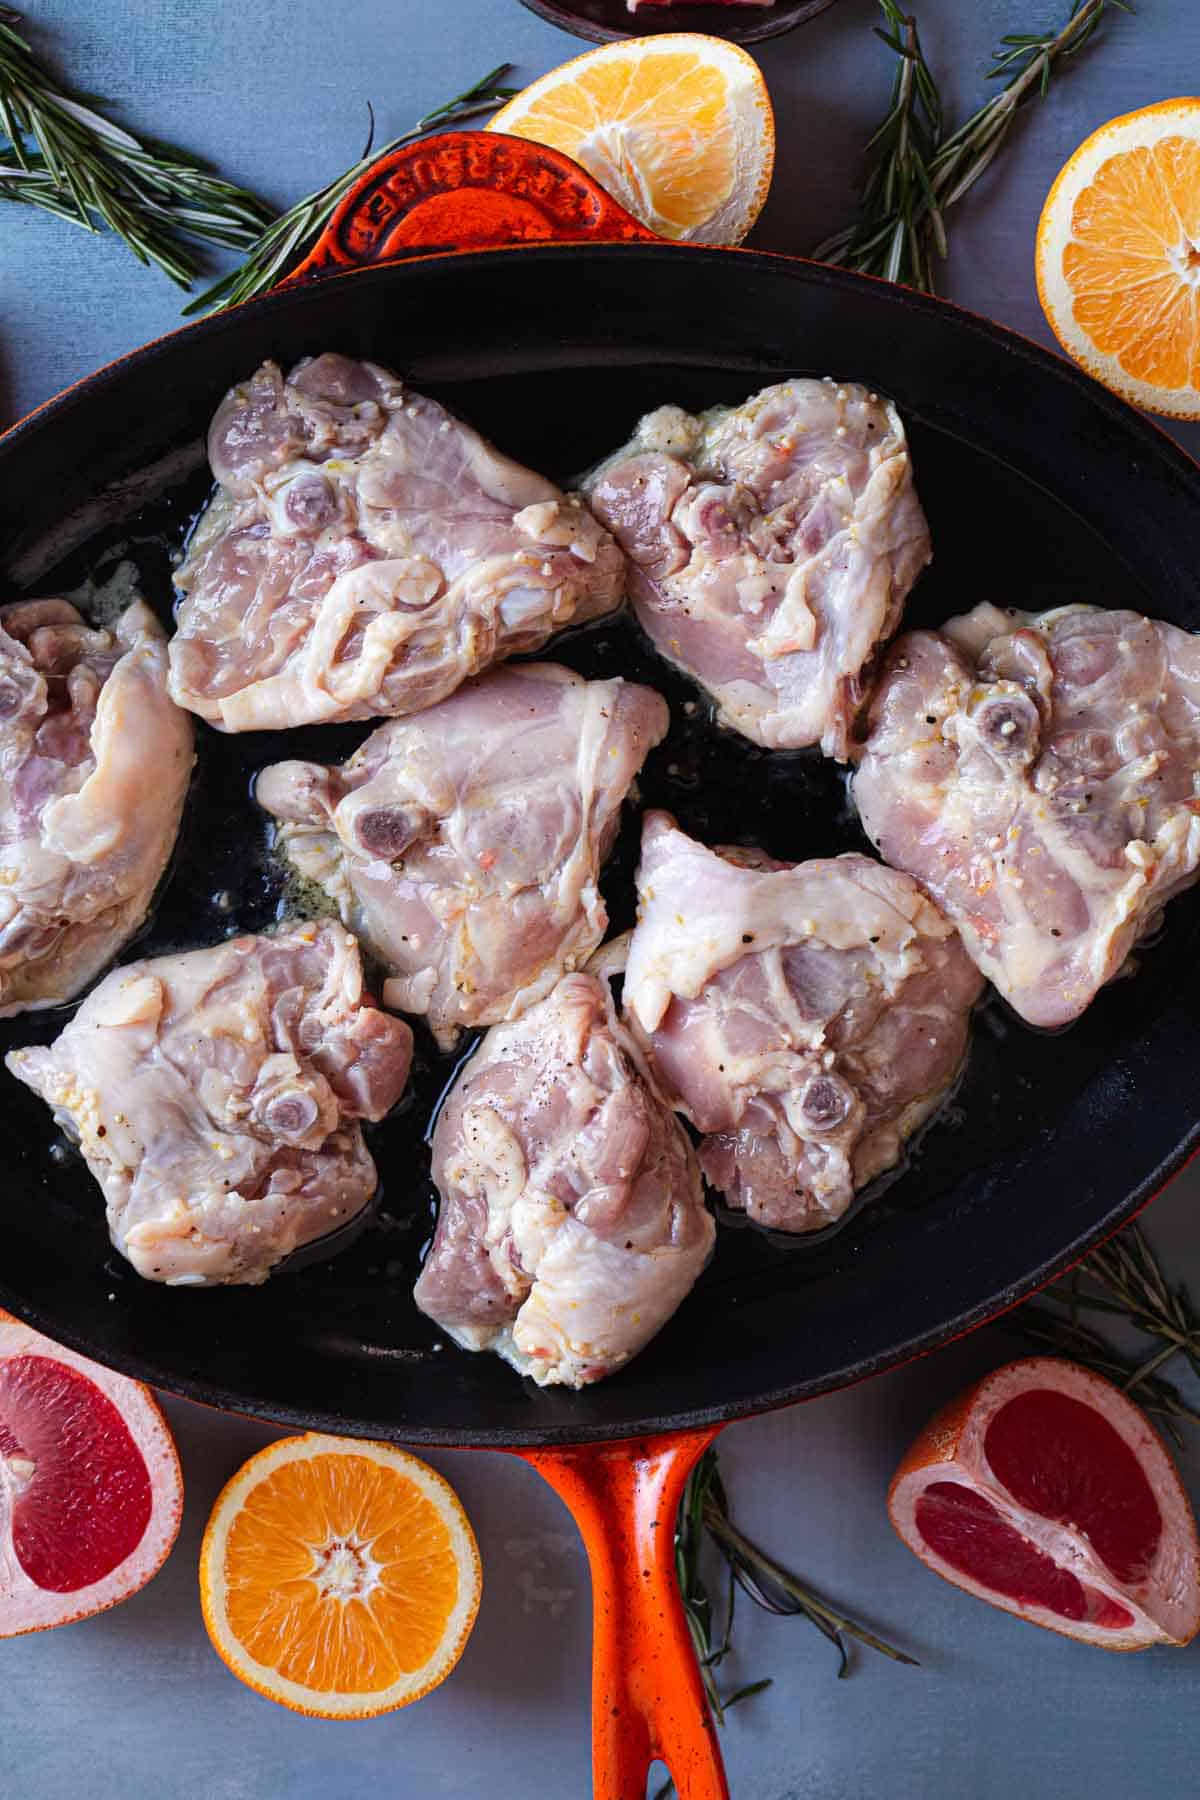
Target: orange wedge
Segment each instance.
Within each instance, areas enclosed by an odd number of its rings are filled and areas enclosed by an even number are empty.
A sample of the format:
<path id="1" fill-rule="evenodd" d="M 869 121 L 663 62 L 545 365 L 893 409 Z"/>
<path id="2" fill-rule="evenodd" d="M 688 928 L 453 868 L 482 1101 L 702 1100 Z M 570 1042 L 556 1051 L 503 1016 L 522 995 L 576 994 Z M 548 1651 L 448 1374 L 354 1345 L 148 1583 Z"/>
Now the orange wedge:
<path id="1" fill-rule="evenodd" d="M 1036 266 L 1039 296 L 1051 328 L 1069 355 L 1118 394 L 1150 410 L 1180 418 L 1200 418 L 1200 97 L 1165 101 L 1115 119 L 1089 137 L 1066 163 L 1050 191 L 1037 229 Z"/>
<path id="2" fill-rule="evenodd" d="M 580 56 L 542 77 L 505 105 L 487 128 L 549 145 L 578 161 L 620 204 L 652 230 L 666 238 L 727 245 L 739 243 L 751 229 L 764 204 L 772 175 L 775 133 L 771 105 L 761 73 L 749 54 L 729 42 L 700 34 L 680 33 L 618 41 Z"/>
<path id="3" fill-rule="evenodd" d="M 249 1460 L 226 1486 L 212 1511 L 201 1549 L 200 1584 L 204 1620 L 214 1647 L 233 1673 L 260 1693 L 300 1713 L 327 1718 L 368 1718 L 406 1705 L 438 1686 L 459 1660 L 479 1607 L 481 1576 L 477 1544 L 462 1506 L 445 1479 L 419 1460 L 390 1446 L 310 1434 L 278 1441 Z"/>

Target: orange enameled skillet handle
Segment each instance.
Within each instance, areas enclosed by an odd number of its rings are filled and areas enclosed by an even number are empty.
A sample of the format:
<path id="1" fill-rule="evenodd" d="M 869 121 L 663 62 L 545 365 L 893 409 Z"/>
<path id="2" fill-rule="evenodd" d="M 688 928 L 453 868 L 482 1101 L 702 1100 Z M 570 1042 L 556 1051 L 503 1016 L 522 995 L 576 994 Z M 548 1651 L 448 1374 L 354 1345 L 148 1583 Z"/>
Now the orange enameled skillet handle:
<path id="1" fill-rule="evenodd" d="M 669 1768 L 680 1800 L 729 1800 L 721 1755 L 678 1590 L 673 1537 L 679 1504 L 687 1476 L 720 1427 L 616 1443 L 519 1452 L 559 1493 L 574 1516 L 587 1548 L 593 1584 L 593 1683 L 592 1706 L 594 1800 L 645 1800 L 648 1768 L 657 1757 Z"/>
<path id="2" fill-rule="evenodd" d="M 610 197 L 576 162 L 557 151 L 518 138 L 484 131 L 458 131 L 420 140 L 376 160 L 348 192 L 306 260 L 280 285 L 429 254 L 552 241 L 660 241 Z"/>

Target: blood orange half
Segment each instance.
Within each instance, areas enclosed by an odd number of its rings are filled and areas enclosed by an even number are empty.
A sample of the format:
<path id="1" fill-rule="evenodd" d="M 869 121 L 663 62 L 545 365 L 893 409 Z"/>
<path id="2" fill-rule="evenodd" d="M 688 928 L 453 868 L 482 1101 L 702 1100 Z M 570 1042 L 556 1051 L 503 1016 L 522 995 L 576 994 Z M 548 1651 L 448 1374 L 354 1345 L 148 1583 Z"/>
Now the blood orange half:
<path id="1" fill-rule="evenodd" d="M 889 1514 L 901 1539 L 936 1573 L 989 1603 L 1044 1627 L 1115 1650 L 1137 1650 L 1157 1643 L 1184 1644 L 1200 1629 L 1200 1546 L 1190 1504 L 1165 1446 L 1140 1410 L 1112 1384 L 1074 1363 L 1034 1357 L 1007 1365 L 982 1380 L 931 1420 L 905 1457 L 889 1491 Z"/>
<path id="2" fill-rule="evenodd" d="M 177 1535 L 182 1507 L 182 1483 L 173 1440 L 154 1399 L 142 1385 L 88 1362 L 0 1312 L 0 1639 L 71 1622 L 116 1605 L 139 1590 L 159 1570 Z"/>

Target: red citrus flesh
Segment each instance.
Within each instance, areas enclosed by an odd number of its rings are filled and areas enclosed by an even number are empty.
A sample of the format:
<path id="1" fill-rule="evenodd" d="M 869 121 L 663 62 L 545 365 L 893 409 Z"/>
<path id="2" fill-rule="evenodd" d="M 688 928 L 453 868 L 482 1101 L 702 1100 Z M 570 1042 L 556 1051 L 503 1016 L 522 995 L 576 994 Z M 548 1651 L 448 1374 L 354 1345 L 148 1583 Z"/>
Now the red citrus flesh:
<path id="1" fill-rule="evenodd" d="M 33 1465 L 33 1471 L 18 1489 L 12 1508 L 12 1543 L 22 1570 L 38 1588 L 57 1593 L 72 1593 L 103 1579 L 131 1555 L 143 1538 L 152 1510 L 151 1482 L 146 1462 L 113 1402 L 86 1376 L 63 1363 L 38 1355 L 17 1355 L 0 1362 L 0 1455 Z"/>
<path id="2" fill-rule="evenodd" d="M 1123 1582 L 1141 1581 L 1152 1564 L 1162 1536 L 1162 1514 L 1139 1461 L 1104 1416 L 1067 1394 L 1035 1388 L 1012 1399 L 999 1409 L 986 1430 L 983 1449 L 995 1475 L 1022 1509 L 1082 1530 L 1105 1565 Z"/>
<path id="3" fill-rule="evenodd" d="M 1187 1496 L 1163 1442 L 1134 1402 L 1103 1378 L 1063 1359 L 1029 1358 L 997 1368 L 936 1415 L 912 1445 L 889 1488 L 889 1515 L 901 1538 L 929 1568 L 975 1596 L 1034 1623 L 1109 1649 L 1136 1650 L 1153 1644 L 1189 1642 L 1200 1628 L 1200 1542 Z"/>
<path id="4" fill-rule="evenodd" d="M 172 1437 L 154 1397 L 144 1386 L 57 1345 L 0 1310 L 0 1639 L 72 1622 L 113 1606 L 137 1593 L 157 1572 L 176 1538 L 182 1510 L 182 1481 Z"/>
<path id="5" fill-rule="evenodd" d="M 916 1522 L 924 1540 L 952 1567 L 1020 1604 L 1041 1606 L 1071 1621 L 1086 1620 L 1099 1627 L 1122 1630 L 1133 1624 L 1133 1615 L 1117 1601 L 1086 1585 L 1022 1537 L 981 1494 L 954 1482 L 936 1482 L 926 1489 L 916 1502 Z"/>

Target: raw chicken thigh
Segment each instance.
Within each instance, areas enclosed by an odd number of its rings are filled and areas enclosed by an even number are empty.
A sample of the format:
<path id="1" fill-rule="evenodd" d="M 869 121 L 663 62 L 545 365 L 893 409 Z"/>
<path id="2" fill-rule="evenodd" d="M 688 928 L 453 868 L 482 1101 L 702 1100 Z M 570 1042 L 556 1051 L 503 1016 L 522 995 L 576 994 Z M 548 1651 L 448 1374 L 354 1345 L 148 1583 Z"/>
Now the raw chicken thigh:
<path id="1" fill-rule="evenodd" d="M 671 1316 L 702 1270 L 712 1248 L 715 1227 L 704 1205 L 697 1164 L 683 1130 L 648 1081 L 638 1050 L 615 1015 L 607 984 L 589 974 L 573 974 L 515 1022 L 494 1027 L 460 1075 L 443 1106 L 433 1138 L 433 1173 L 442 1201 L 434 1242 L 414 1292 L 418 1306 L 468 1349 L 493 1349 L 536 1382 L 580 1387 L 613 1372 L 637 1353 Z"/>
<path id="2" fill-rule="evenodd" d="M 1196 879 L 1200 848 L 1200 637 L 1132 613 L 1071 606 L 1036 616 L 983 605 L 934 632 L 913 632 L 893 646 L 872 705 L 865 751 L 853 789 L 864 827 L 887 861 L 919 878 L 957 926 L 971 955 L 1012 1006 L 1033 1025 L 1056 1028 L 1076 1019 L 1123 965 L 1137 940 L 1157 923 L 1165 902 Z"/>
<path id="3" fill-rule="evenodd" d="M 970 1010 L 983 985 L 952 928 L 911 879 L 858 854 L 788 865 L 743 850 L 714 851 L 687 837 L 665 812 L 646 819 L 638 878 L 640 915 L 629 944 L 623 1003 L 663 1091 L 705 1136 L 699 1160 L 709 1182 L 761 1224 L 796 1232 L 819 1229 L 840 1217 L 859 1188 L 898 1162 L 905 1141 L 935 1110 L 960 1073 L 968 1042 Z"/>
<path id="4" fill-rule="evenodd" d="M 623 560 L 617 547 L 576 498 L 498 453 L 469 427 L 380 367 L 329 353 L 300 363 L 285 380 L 272 362 L 226 396 L 209 431 L 209 457 L 220 490 L 200 522 L 176 579 L 184 597 L 171 647 L 171 689 L 177 700 L 222 729 L 236 731 L 410 714 L 435 703 L 495 660 L 540 648 L 554 632 L 613 610 L 623 598 Z"/>
<path id="5" fill-rule="evenodd" d="M 383 989 L 386 1004 L 427 1017 L 441 1044 L 451 1045 L 459 1029 L 509 1019 L 546 994 L 561 974 L 585 961 L 604 934 L 608 917 L 598 889 L 599 869 L 618 828 L 621 803 L 650 749 L 666 735 L 667 705 L 654 691 L 618 679 L 590 682 L 554 664 L 533 664 L 493 671 L 411 721 L 385 723 L 341 769 L 296 761 L 264 769 L 255 786 L 259 802 L 282 822 L 280 841 L 298 872 L 319 883 L 337 904 L 342 917 L 392 974 Z"/>
<path id="6" fill-rule="evenodd" d="M 929 534 L 914 486 L 904 430 L 894 406 L 857 385 L 797 379 L 765 389 L 737 408 L 718 407 L 696 417 L 669 405 L 643 418 L 631 443 L 595 471 L 584 485 L 594 512 L 614 533 L 631 561 L 631 595 L 638 618 L 659 652 L 694 677 L 715 698 L 721 721 L 770 749 L 794 749 L 818 743 L 827 754 L 844 760 L 875 652 L 897 627 L 906 595 L 930 556 Z"/>
<path id="7" fill-rule="evenodd" d="M 166 636 L 145 604 L 137 600 L 109 629 L 89 626 L 70 602 L 53 598 L 0 607 L 0 1017 L 71 1000 L 141 926 L 175 842 L 193 760 L 191 720 L 168 696 Z"/>
<path id="8" fill-rule="evenodd" d="M 344 1226 L 366 1207 L 376 1191 L 376 1169 L 363 1141 L 360 1119 L 378 1120 L 398 1101 L 407 1080 L 413 1042 L 408 1026 L 364 1004 L 358 949 L 351 935 L 329 923 L 291 927 L 274 936 L 236 938 L 210 949 L 133 963 L 107 976 L 52 1046 L 16 1050 L 6 1058 L 9 1069 L 44 1099 L 74 1136 L 105 1195 L 112 1241 L 142 1276 L 172 1285 L 260 1283 L 289 1252 Z"/>

